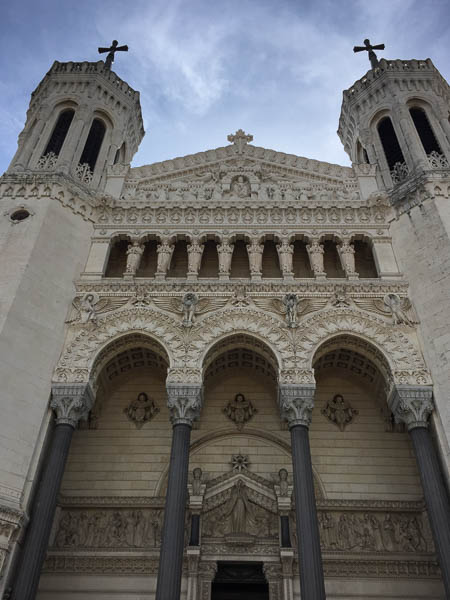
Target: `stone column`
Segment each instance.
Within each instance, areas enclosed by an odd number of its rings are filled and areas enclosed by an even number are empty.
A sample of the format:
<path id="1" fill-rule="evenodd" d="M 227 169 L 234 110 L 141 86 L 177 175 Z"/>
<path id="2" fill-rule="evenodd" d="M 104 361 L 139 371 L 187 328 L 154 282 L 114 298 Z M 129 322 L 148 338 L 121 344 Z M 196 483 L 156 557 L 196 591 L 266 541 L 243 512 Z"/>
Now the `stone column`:
<path id="1" fill-rule="evenodd" d="M 165 279 L 168 270 L 170 265 L 171 259 L 174 249 L 174 245 L 169 243 L 169 239 L 163 238 L 160 243 L 157 247 L 157 267 L 155 275 L 155 279 L 159 279 L 161 280 Z"/>
<path id="2" fill-rule="evenodd" d="M 160 555 L 156 596 L 156 600 L 173 600 L 180 597 L 183 558 L 185 521 L 185 514 L 187 499 L 187 492 L 190 436 L 193 421 L 199 417 L 202 401 L 202 389 L 200 385 L 190 384 L 167 384 L 168 402 L 173 428 L 172 446 L 169 469 Z"/>
<path id="3" fill-rule="evenodd" d="M 358 274 L 355 270 L 355 254 L 354 245 L 350 243 L 350 240 L 344 240 L 339 244 L 337 245 L 337 249 L 340 259 L 342 267 L 348 279 L 358 279 Z"/>
<path id="4" fill-rule="evenodd" d="M 293 261 L 294 245 L 289 243 L 289 239 L 283 238 L 280 244 L 277 244 L 277 249 L 279 258 L 280 266 L 284 279 L 288 280 L 292 280 L 294 275 L 293 270 Z"/>
<path id="5" fill-rule="evenodd" d="M 395 386 L 389 398 L 389 406 L 396 419 L 405 423 L 411 437 L 419 471 L 429 519 L 447 598 L 450 598 L 450 503 L 446 487 L 444 483 L 438 459 L 428 427 L 428 419 L 434 408 L 432 397 L 432 388 L 428 386 L 405 386 Z"/>
<path id="6" fill-rule="evenodd" d="M 314 402 L 315 384 L 282 384 L 279 389 L 279 398 L 281 417 L 288 422 L 291 435 L 295 504 L 297 527 L 298 554 L 301 590 L 302 597 L 311 600 L 322 600 L 326 599 L 325 592 L 319 532 L 314 491 L 313 475 L 309 441 L 309 428 Z"/>
<path id="7" fill-rule="evenodd" d="M 191 243 L 187 245 L 188 259 L 188 267 L 187 280 L 195 280 L 198 278 L 204 246 L 194 239 Z"/>
<path id="8" fill-rule="evenodd" d="M 52 397 L 50 405 L 56 414 L 56 422 L 36 496 L 31 511 L 31 516 L 25 539 L 19 566 L 13 588 L 12 600 L 34 600 L 36 595 L 42 568 L 45 558 L 50 534 L 56 509 L 57 499 L 74 429 L 80 419 L 85 419 L 93 405 L 93 395 L 89 384 L 55 384 L 52 388 Z"/>
<path id="9" fill-rule="evenodd" d="M 324 248 L 323 244 L 319 244 L 319 240 L 312 239 L 310 243 L 305 246 L 307 250 L 312 270 L 316 279 L 326 279 L 326 274 L 324 270 Z"/>
<path id="10" fill-rule="evenodd" d="M 202 600 L 210 600 L 211 596 L 211 589 L 213 580 L 214 580 L 217 569 L 217 562 L 201 562 L 199 567 L 200 579 L 200 593 L 198 598 Z"/>

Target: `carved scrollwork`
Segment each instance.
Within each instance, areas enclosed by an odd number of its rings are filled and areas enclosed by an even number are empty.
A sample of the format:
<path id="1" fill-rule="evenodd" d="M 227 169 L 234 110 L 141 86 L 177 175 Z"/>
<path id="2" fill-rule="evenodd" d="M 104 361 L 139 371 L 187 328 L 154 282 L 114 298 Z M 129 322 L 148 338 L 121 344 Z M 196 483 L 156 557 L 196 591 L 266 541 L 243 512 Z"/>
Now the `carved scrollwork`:
<path id="1" fill-rule="evenodd" d="M 52 387 L 52 397 L 50 403 L 50 407 L 56 412 L 56 423 L 59 425 L 65 424 L 75 428 L 80 419 L 86 420 L 93 405 L 94 400 L 92 391 L 89 384 L 72 384 L 68 385 L 60 384 L 54 384 Z"/>
<path id="2" fill-rule="evenodd" d="M 279 385 L 279 401 L 281 416 L 282 419 L 287 421 L 289 426 L 302 425 L 307 427 L 311 424 L 312 412 L 314 405 L 314 401 L 315 385 Z"/>
<path id="3" fill-rule="evenodd" d="M 202 405 L 202 387 L 198 385 L 167 384 L 168 405 L 171 415 L 171 420 L 174 425 L 185 424 L 192 426 L 193 422 L 199 418 Z"/>

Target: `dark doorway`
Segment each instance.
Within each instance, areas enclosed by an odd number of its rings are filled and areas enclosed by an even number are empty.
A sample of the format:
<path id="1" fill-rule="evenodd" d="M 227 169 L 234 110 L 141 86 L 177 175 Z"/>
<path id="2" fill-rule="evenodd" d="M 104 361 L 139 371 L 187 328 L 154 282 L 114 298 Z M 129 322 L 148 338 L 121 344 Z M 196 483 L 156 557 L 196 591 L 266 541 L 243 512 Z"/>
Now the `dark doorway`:
<path id="1" fill-rule="evenodd" d="M 245 563 L 219 562 L 217 572 L 214 580 L 212 584 L 212 591 L 211 600 L 269 600 L 269 589 L 263 571 L 263 563 Z"/>

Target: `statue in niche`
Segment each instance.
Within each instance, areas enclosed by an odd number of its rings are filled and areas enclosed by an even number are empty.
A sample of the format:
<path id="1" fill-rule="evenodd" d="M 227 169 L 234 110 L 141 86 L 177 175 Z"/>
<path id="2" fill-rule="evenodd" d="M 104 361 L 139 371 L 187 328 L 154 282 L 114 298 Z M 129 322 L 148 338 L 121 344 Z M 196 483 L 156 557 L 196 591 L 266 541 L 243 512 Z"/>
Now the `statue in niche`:
<path id="1" fill-rule="evenodd" d="M 258 525 L 254 509 L 248 497 L 245 484 L 239 479 L 232 489 L 230 497 L 225 506 L 222 516 L 225 519 L 230 518 L 231 529 L 231 533 L 248 533 L 247 528 L 250 527 L 254 527 Z"/>
<path id="2" fill-rule="evenodd" d="M 251 194 L 251 190 L 250 183 L 247 177 L 242 176 L 238 176 L 232 181 L 230 191 L 231 189 L 231 196 L 241 199 L 249 198 Z"/>
<path id="3" fill-rule="evenodd" d="M 352 422 L 353 418 L 358 415 L 358 411 L 352 408 L 348 402 L 344 400 L 343 395 L 337 394 L 332 398 L 334 399 L 328 401 L 326 407 L 320 412 L 325 416 L 333 423 L 337 425 L 340 431 L 344 431 L 346 425 Z"/>
<path id="4" fill-rule="evenodd" d="M 195 312 L 198 301 L 197 296 L 193 293 L 186 293 L 184 297 L 182 302 L 183 314 L 183 319 L 182 326 L 189 328 L 193 326 Z"/>
<path id="5" fill-rule="evenodd" d="M 127 253 L 126 273 L 129 274 L 135 275 L 139 266 L 143 252 L 144 252 L 144 246 L 137 241 L 135 241 L 128 246 Z"/>
<path id="6" fill-rule="evenodd" d="M 285 308 L 286 314 L 286 323 L 289 328 L 293 328 L 297 327 L 297 317 L 298 299 L 296 294 L 286 294 L 283 299 L 283 303 Z"/>
<path id="7" fill-rule="evenodd" d="M 129 406 L 124 409 L 124 412 L 130 420 L 134 422 L 137 428 L 140 429 L 145 423 L 149 421 L 159 412 L 159 408 L 155 404 L 153 399 L 149 399 L 146 393 L 142 392 L 138 394 L 137 398 L 130 403 Z"/>
<path id="8" fill-rule="evenodd" d="M 202 495 L 203 491 L 202 476 L 202 469 L 199 467 L 197 467 L 193 469 L 192 476 L 193 474 L 192 483 L 192 492 L 193 496 L 198 496 Z"/>
<path id="9" fill-rule="evenodd" d="M 219 265 L 219 274 L 229 274 L 231 266 L 231 263 L 234 246 L 225 241 L 217 246 Z"/>
<path id="10" fill-rule="evenodd" d="M 236 424 L 238 430 L 241 431 L 246 423 L 257 413 L 257 410 L 248 399 L 247 401 L 242 393 L 238 393 L 233 400 L 229 402 L 227 406 L 223 409 L 223 413 L 232 421 Z"/>
<path id="11" fill-rule="evenodd" d="M 284 468 L 280 469 L 278 474 L 279 476 L 279 486 L 280 496 L 286 497 L 290 494 L 289 493 L 288 474 L 287 469 Z"/>

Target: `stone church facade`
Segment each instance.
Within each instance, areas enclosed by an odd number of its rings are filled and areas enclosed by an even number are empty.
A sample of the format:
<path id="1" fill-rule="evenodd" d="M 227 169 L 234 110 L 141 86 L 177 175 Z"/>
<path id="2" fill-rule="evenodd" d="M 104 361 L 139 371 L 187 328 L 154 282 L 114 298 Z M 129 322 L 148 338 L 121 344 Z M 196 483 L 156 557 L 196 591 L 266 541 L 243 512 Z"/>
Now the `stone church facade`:
<path id="1" fill-rule="evenodd" d="M 450 421 L 449 389 L 450 239 L 450 89 L 430 60 L 383 60 L 344 93 L 338 133 L 352 161 L 351 169 L 255 146 L 252 136 L 238 129 L 223 147 L 142 167 L 129 168 L 144 133 L 138 94 L 102 63 L 54 63 L 33 94 L 16 154 L 0 182 L 1 303 L 0 308 L 1 394 L 0 446 L 0 595 L 16 600 L 98 600 L 263 598 L 273 600 L 450 598 L 450 520 L 448 504 Z"/>

